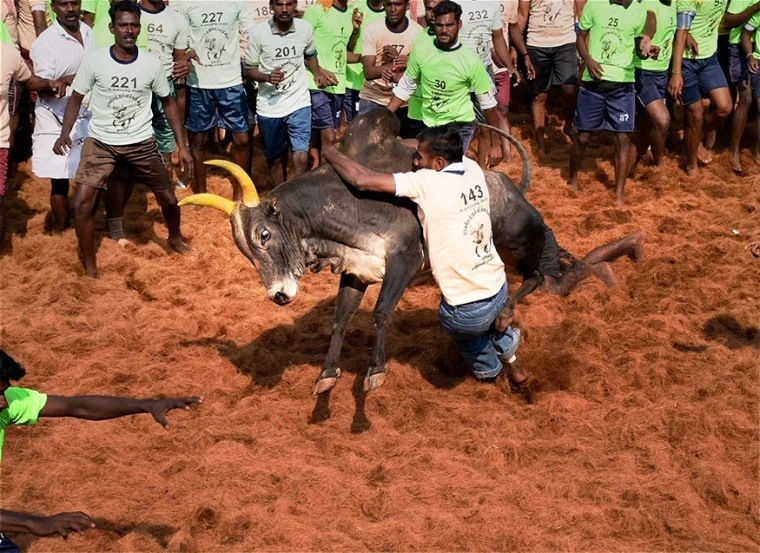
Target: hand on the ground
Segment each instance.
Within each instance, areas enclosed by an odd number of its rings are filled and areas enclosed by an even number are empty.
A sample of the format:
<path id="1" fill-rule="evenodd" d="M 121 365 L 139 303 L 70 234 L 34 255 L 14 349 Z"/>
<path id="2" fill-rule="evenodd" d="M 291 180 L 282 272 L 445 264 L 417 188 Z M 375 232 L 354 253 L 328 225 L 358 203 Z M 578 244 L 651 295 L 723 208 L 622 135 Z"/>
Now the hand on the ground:
<path id="1" fill-rule="evenodd" d="M 70 137 L 66 137 L 60 136 L 56 141 L 53 147 L 54 153 L 58 155 L 66 155 L 70 149 L 72 144 Z"/>
<path id="2" fill-rule="evenodd" d="M 193 397 L 171 398 L 151 400 L 147 400 L 147 407 L 154 419 L 166 429 L 170 427 L 165 416 L 168 411 L 175 409 L 182 409 L 189 410 L 192 404 L 198 404 L 203 402 L 203 397 L 194 396 Z"/>
<path id="3" fill-rule="evenodd" d="M 72 532 L 76 532 L 81 534 L 87 529 L 95 527 L 95 524 L 87 514 L 80 512 L 72 512 L 68 513 L 61 513 L 46 517 L 35 517 L 33 521 L 28 525 L 31 533 L 38 536 L 49 536 L 57 534 L 65 538 Z"/>

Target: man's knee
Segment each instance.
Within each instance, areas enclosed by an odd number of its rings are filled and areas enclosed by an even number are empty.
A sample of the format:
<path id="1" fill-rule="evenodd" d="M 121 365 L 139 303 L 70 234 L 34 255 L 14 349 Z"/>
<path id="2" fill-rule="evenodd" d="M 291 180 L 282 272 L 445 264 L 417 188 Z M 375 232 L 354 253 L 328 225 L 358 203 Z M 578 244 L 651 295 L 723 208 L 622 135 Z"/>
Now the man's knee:
<path id="1" fill-rule="evenodd" d="M 177 200 L 173 190 L 170 188 L 168 189 L 155 192 L 154 193 L 157 201 L 162 209 L 169 207 L 177 206 Z"/>
<path id="2" fill-rule="evenodd" d="M 189 133 L 189 138 L 191 153 L 196 154 L 202 152 L 205 148 L 208 142 L 208 136 L 207 132 L 203 132 L 199 133 Z"/>
<path id="3" fill-rule="evenodd" d="M 234 147 L 239 149 L 248 148 L 250 141 L 248 133 L 232 133 L 232 142 Z"/>
<path id="4" fill-rule="evenodd" d="M 587 146 L 591 136 L 591 133 L 587 132 L 578 132 L 575 138 L 577 145 L 583 148 Z"/>
<path id="5" fill-rule="evenodd" d="M 533 99 L 533 104 L 539 106 L 545 106 L 547 99 L 547 93 L 541 93 L 536 95 Z"/>
<path id="6" fill-rule="evenodd" d="M 95 203 L 98 197 L 100 191 L 99 190 L 83 184 L 77 184 L 76 192 L 73 201 L 73 206 L 77 220 L 91 217 L 94 210 Z"/>
<path id="7" fill-rule="evenodd" d="M 685 125 L 689 127 L 699 127 L 703 124 L 704 114 L 704 110 L 701 102 L 696 102 L 685 107 L 686 118 Z"/>

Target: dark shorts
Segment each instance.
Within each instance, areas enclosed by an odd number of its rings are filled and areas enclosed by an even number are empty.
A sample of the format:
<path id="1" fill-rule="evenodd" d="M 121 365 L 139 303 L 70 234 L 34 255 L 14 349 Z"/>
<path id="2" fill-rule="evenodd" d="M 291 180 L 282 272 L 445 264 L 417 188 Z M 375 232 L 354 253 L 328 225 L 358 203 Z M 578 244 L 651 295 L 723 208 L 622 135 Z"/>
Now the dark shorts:
<path id="1" fill-rule="evenodd" d="M 75 180 L 77 185 L 84 185 L 103 190 L 107 189 L 108 181 L 118 163 L 136 182 L 140 182 L 146 185 L 155 193 L 171 189 L 171 186 L 167 169 L 158 150 L 156 140 L 152 138 L 142 142 L 128 145 L 114 146 L 105 144 L 91 137 L 87 137 L 82 146 L 81 157 Z"/>
<path id="2" fill-rule="evenodd" d="M 310 90 L 311 98 L 312 128 L 316 130 L 331 128 L 338 128 L 340 125 L 341 115 L 343 107 L 344 98 L 344 94 L 334 94 L 321 91 Z"/>
<path id="3" fill-rule="evenodd" d="M 737 83 L 749 80 L 749 75 L 747 63 L 745 55 L 740 44 L 728 44 L 729 76 L 731 83 Z"/>
<path id="4" fill-rule="evenodd" d="M 20 553 L 20 548 L 6 536 L 0 532 L 0 553 Z"/>
<path id="5" fill-rule="evenodd" d="M 584 81 L 579 91 L 576 110 L 573 125 L 577 130 L 586 132 L 604 130 L 621 133 L 630 133 L 634 131 L 635 115 L 635 88 L 633 83 L 622 83 L 608 90 L 593 83 L 588 83 Z"/>
<path id="6" fill-rule="evenodd" d="M 498 104 L 504 106 L 509 106 L 511 95 L 511 76 L 506 70 L 495 75 L 494 80 L 496 88 L 496 99 Z"/>
<path id="7" fill-rule="evenodd" d="M 546 48 L 528 46 L 527 51 L 536 73 L 535 79 L 527 81 L 529 93 L 533 96 L 546 92 L 552 87 L 568 84 L 577 84 L 578 61 L 575 42 L 556 47 Z"/>
<path id="8" fill-rule="evenodd" d="M 756 100 L 760 99 L 760 70 L 754 74 L 750 74 L 750 84 L 752 92 L 753 99 Z"/>
<path id="9" fill-rule="evenodd" d="M 686 58 L 683 59 L 682 64 L 683 90 L 681 96 L 681 103 L 684 105 L 689 105 L 708 97 L 711 91 L 719 88 L 728 87 L 726 78 L 718 62 L 717 54 L 713 54 L 710 58 L 694 60 Z"/>
<path id="10" fill-rule="evenodd" d="M 669 79 L 669 70 L 659 71 L 654 71 L 639 69 L 635 69 L 635 88 L 636 94 L 642 106 L 646 106 L 655 101 L 665 101 L 667 97 L 667 87 Z"/>
<path id="11" fill-rule="evenodd" d="M 217 126 L 235 133 L 247 133 L 250 129 L 248 114 L 247 96 L 244 88 L 242 84 L 221 89 L 205 89 L 194 87 L 187 87 L 185 126 L 190 132 L 199 133 L 204 132 Z"/>
<path id="12" fill-rule="evenodd" d="M 468 124 L 461 124 L 459 132 L 460 137 L 462 141 L 463 147 L 463 151 L 466 155 L 470 144 L 474 136 L 476 126 L 475 122 Z"/>
<path id="13" fill-rule="evenodd" d="M 9 148 L 0 148 L 0 197 L 4 197 L 6 192 L 7 177 L 8 173 L 9 161 Z"/>
<path id="14" fill-rule="evenodd" d="M 281 118 L 273 118 L 257 115 L 257 121 L 264 145 L 263 152 L 266 159 L 271 160 L 276 158 L 286 152 L 289 145 L 293 151 L 308 151 L 311 134 L 311 108 L 307 106 Z"/>
<path id="15" fill-rule="evenodd" d="M 360 96 L 359 98 L 360 91 L 347 88 L 344 95 L 343 106 L 344 115 L 346 123 L 350 123 L 359 112 Z"/>

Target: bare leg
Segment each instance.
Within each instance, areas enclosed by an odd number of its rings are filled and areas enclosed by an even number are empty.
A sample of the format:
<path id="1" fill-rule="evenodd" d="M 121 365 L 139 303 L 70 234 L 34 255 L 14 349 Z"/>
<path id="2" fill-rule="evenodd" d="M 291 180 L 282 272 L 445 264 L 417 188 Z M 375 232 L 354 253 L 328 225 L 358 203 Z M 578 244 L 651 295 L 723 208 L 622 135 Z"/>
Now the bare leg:
<path id="1" fill-rule="evenodd" d="M 123 215 L 127 204 L 134 188 L 134 181 L 119 165 L 108 178 L 108 185 L 105 195 L 105 206 L 110 238 L 122 246 L 127 246 L 132 244 L 127 239 L 123 227 Z"/>
<path id="2" fill-rule="evenodd" d="M 570 159 L 570 166 L 568 184 L 572 189 L 577 190 L 578 186 L 577 179 L 584 153 L 591 135 L 591 132 L 579 131 L 574 138 L 572 145 Z"/>
<path id="3" fill-rule="evenodd" d="M 615 169 L 616 191 L 616 200 L 618 204 L 625 205 L 625 186 L 629 169 L 630 147 L 630 133 L 615 133 Z"/>
<path id="4" fill-rule="evenodd" d="M 91 277 L 98 277 L 96 263 L 94 236 L 94 224 L 93 222 L 94 214 L 100 195 L 100 190 L 86 185 L 79 184 L 76 188 L 74 199 L 74 206 L 76 221 L 76 231 L 80 256 L 87 275 Z"/>
<path id="5" fill-rule="evenodd" d="M 175 181 L 174 176 L 174 167 L 172 161 L 172 155 L 173 151 L 168 153 L 161 153 L 162 160 L 167 170 L 170 181 L 173 185 Z"/>
<path id="6" fill-rule="evenodd" d="M 753 157 L 756 163 L 760 166 L 760 97 L 756 102 L 757 111 L 755 112 L 759 114 L 755 119 L 756 127 L 756 132 Z"/>
<path id="7" fill-rule="evenodd" d="M 497 104 L 496 111 L 498 122 L 498 128 L 511 135 L 511 130 L 508 115 L 508 106 Z M 503 161 L 508 163 L 511 158 L 511 144 L 508 139 L 500 135 L 497 136 L 492 134 L 491 139 L 493 144 L 495 140 L 497 144 L 500 139 L 502 149 Z"/>
<path id="8" fill-rule="evenodd" d="M 69 200 L 68 196 L 69 190 L 69 183 L 68 179 L 51 179 L 51 194 L 50 201 L 55 231 L 60 232 L 64 231 L 68 227 L 69 221 Z"/>
<path id="9" fill-rule="evenodd" d="M 323 161 L 321 157 L 322 145 L 334 144 L 336 136 L 334 128 L 327 128 L 319 130 L 319 144 L 315 147 L 317 148 L 315 156 L 316 165 L 314 166 L 319 166 Z"/>
<path id="10" fill-rule="evenodd" d="M 743 81 L 738 83 L 737 88 L 737 103 L 732 122 L 731 147 L 731 155 L 733 171 L 737 173 L 742 173 L 742 168 L 740 156 L 740 144 L 746 125 L 752 101 L 752 93 L 748 81 Z"/>
<path id="11" fill-rule="evenodd" d="M 685 124 L 684 129 L 684 140 L 686 152 L 686 171 L 689 176 L 695 176 L 698 172 L 698 154 L 702 133 L 704 113 L 703 106 L 701 100 L 684 107 Z"/>
<path id="12" fill-rule="evenodd" d="M 183 241 L 180 232 L 180 209 L 177 204 L 177 200 L 171 187 L 169 189 L 157 192 L 154 192 L 157 201 L 161 207 L 162 211 L 167 227 L 169 235 L 168 242 L 171 248 L 176 252 L 182 254 L 186 253 L 193 250 Z"/>
<path id="13" fill-rule="evenodd" d="M 711 159 L 711 151 L 714 145 L 717 131 L 728 117 L 731 113 L 733 107 L 730 92 L 728 87 L 722 87 L 710 91 L 710 108 L 704 118 L 704 132 L 708 137 L 705 142 L 705 147 Z"/>
<path id="14" fill-rule="evenodd" d="M 660 165 L 665 149 L 665 144 L 670 126 L 671 119 L 670 114 L 664 102 L 658 101 L 650 103 L 645 109 L 651 123 L 649 137 L 651 145 L 654 164 Z"/>
<path id="15" fill-rule="evenodd" d="M 249 132 L 242 133 L 231 133 L 232 137 L 232 154 L 233 160 L 237 165 L 246 170 L 250 167 L 251 159 L 250 143 Z M 242 200 L 242 188 L 238 185 L 236 180 L 233 178 L 233 199 L 236 201 Z"/>
<path id="16" fill-rule="evenodd" d="M 286 173 L 288 153 L 287 148 L 282 154 L 272 159 L 267 159 L 267 164 L 271 180 L 274 186 L 277 186 L 286 180 Z"/>
<path id="17" fill-rule="evenodd" d="M 293 173 L 291 178 L 295 178 L 305 173 L 307 169 L 308 161 L 308 152 L 304 151 L 294 151 L 292 156 L 293 164 Z"/>
<path id="18" fill-rule="evenodd" d="M 476 131 L 478 139 L 477 159 L 478 163 L 481 167 L 488 167 L 487 160 L 491 145 L 491 133 L 479 127 Z"/>
<path id="19" fill-rule="evenodd" d="M 545 108 L 547 97 L 547 93 L 540 93 L 531 101 L 531 107 L 532 119 L 536 144 L 537 153 L 543 154 L 545 151 L 545 144 L 544 135 L 546 119 L 546 112 Z"/>
<path id="20" fill-rule="evenodd" d="M 614 283 L 608 263 L 624 255 L 637 262 L 643 259 L 643 246 L 645 239 L 645 232 L 641 229 L 629 235 L 605 245 L 596 248 L 587 254 L 581 261 L 577 261 L 558 279 L 547 277 L 543 288 L 550 293 L 563 296 L 569 294 L 572 289 L 591 275 L 595 275 L 609 285 Z"/>
<path id="21" fill-rule="evenodd" d="M 206 178 L 206 166 L 204 165 L 206 149 L 209 141 L 209 135 L 213 130 L 199 133 L 195 133 L 188 131 L 188 135 L 190 144 L 190 149 L 193 160 L 193 178 L 194 182 L 193 193 L 206 193 L 207 189 Z"/>
<path id="22" fill-rule="evenodd" d="M 561 86 L 561 94 L 563 106 L 563 114 L 565 121 L 563 131 L 571 140 L 574 139 L 575 133 L 576 132 L 573 126 L 573 122 L 577 99 L 578 87 L 575 85 L 570 84 Z"/>

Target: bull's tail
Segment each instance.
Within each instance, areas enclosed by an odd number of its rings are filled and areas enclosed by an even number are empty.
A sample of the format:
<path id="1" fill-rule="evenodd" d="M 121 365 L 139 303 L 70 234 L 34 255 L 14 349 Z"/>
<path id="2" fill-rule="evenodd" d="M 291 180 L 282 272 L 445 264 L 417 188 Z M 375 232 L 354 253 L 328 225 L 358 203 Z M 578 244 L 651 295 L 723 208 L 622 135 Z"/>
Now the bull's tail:
<path id="1" fill-rule="evenodd" d="M 520 192 L 524 195 L 529 191 L 530 185 L 532 169 L 527 152 L 522 144 L 516 138 L 502 130 L 487 124 L 481 123 L 477 123 L 478 126 L 482 128 L 496 133 L 504 137 L 512 143 L 519 152 L 523 166 L 521 180 L 517 187 Z"/>

